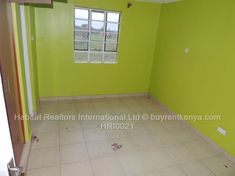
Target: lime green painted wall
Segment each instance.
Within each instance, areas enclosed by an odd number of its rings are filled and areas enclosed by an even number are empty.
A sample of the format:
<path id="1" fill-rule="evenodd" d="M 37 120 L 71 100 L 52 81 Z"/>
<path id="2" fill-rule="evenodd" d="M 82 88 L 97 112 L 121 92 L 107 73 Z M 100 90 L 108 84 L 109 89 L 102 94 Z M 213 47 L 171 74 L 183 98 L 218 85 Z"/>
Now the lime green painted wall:
<path id="1" fill-rule="evenodd" d="M 132 7 L 127 10 L 127 0 L 98 0 L 92 1 L 82 0 L 78 0 L 67 3 L 53 3 L 53 8 L 35 8 L 36 28 L 37 52 L 39 88 L 39 93 L 40 97 L 60 96 L 78 96 L 83 95 L 106 94 L 132 93 L 147 92 L 148 90 L 155 45 L 158 23 L 158 19 L 160 12 L 160 5 L 156 4 L 142 3 L 134 2 Z M 74 64 L 73 47 L 74 8 L 76 5 L 100 9 L 115 10 L 122 12 L 121 22 L 120 41 L 118 52 L 118 64 L 113 65 L 103 64 Z"/>
<path id="2" fill-rule="evenodd" d="M 34 112 L 37 112 L 39 100 L 39 96 L 38 79 L 37 60 L 36 46 L 35 25 L 35 16 L 34 7 L 25 5 L 25 15 L 27 35 L 28 49 L 29 55 L 30 73 L 31 84 L 32 90 L 33 108 Z"/>
<path id="3" fill-rule="evenodd" d="M 29 114 L 28 111 L 28 105 L 26 88 L 25 75 L 25 71 L 23 57 L 23 53 L 22 40 L 21 33 L 20 14 L 20 9 L 19 4 L 15 3 L 12 3 L 12 9 L 13 25 L 14 31 L 15 47 L 17 64 L 20 87 L 20 92 L 22 108 L 22 115 L 26 116 Z M 25 142 L 29 142 L 31 138 L 31 133 L 30 124 L 28 120 L 26 118 L 23 123 L 24 125 Z"/>
<path id="4" fill-rule="evenodd" d="M 151 94 L 158 98 L 161 102 L 177 113 L 186 114 L 222 114 L 222 121 L 199 121 L 195 123 L 191 122 L 191 124 L 235 157 L 235 120 L 234 116 L 235 82 L 235 19 L 235 1 L 231 0 L 222 1 L 220 0 L 185 0 L 181 2 L 162 6 L 158 37 L 156 47 L 156 51 L 152 74 L 150 90 Z M 220 126 L 227 130 L 227 135 L 223 136 L 216 131 L 217 126 Z M 184 53 L 184 48 L 190 48 L 190 52 L 187 54 Z"/>
<path id="5" fill-rule="evenodd" d="M 27 91 L 26 86 L 25 71 L 23 55 L 22 37 L 20 17 L 20 5 L 17 3 L 12 3 L 13 24 L 14 28 L 14 34 L 16 53 L 18 72 L 19 79 L 20 83 L 20 89 L 21 99 L 23 114 L 26 118 L 29 115 L 28 106 Z M 35 21 L 34 12 L 34 8 L 30 6 L 25 6 L 26 29 L 27 31 L 28 48 L 29 54 L 30 70 L 31 84 L 32 88 L 33 106 L 35 112 L 37 112 L 38 107 L 39 95 L 38 87 L 37 70 L 37 61 L 36 46 L 36 42 L 35 40 L 31 40 L 33 35 L 34 37 L 35 35 L 35 28 L 34 19 Z M 31 138 L 31 134 L 30 123 L 29 121 L 25 119 L 24 122 L 25 142 L 29 142 Z"/>

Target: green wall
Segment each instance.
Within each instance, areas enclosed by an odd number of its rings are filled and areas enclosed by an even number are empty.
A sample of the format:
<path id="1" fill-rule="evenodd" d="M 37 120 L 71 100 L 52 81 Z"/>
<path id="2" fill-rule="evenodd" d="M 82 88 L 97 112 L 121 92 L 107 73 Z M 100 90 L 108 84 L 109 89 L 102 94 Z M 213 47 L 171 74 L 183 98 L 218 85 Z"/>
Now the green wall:
<path id="1" fill-rule="evenodd" d="M 158 25 L 158 20 L 160 12 L 160 4 L 140 3 L 134 2 L 132 7 L 128 9 L 126 0 L 96 0 L 92 1 L 82 0 L 68 2 L 70 3 L 53 3 L 53 8 L 35 8 L 37 50 L 39 89 L 39 93 L 40 97 L 60 96 L 73 96 L 103 94 L 115 94 L 138 93 L 148 92 L 151 70 L 155 47 L 155 43 Z M 118 50 L 118 64 L 74 64 L 73 47 L 74 8 L 76 5 L 94 8 L 122 11 L 121 21 L 120 42 Z"/>
<path id="2" fill-rule="evenodd" d="M 26 83 L 25 71 L 24 62 L 23 50 L 22 39 L 21 23 L 20 14 L 20 5 L 17 3 L 12 3 L 12 13 L 13 19 L 14 35 L 15 45 L 17 64 L 20 87 L 21 102 L 22 106 L 23 114 L 26 117 L 29 115 L 28 104 L 27 92 Z M 28 50 L 30 69 L 30 74 L 32 90 L 33 106 L 34 113 L 35 112 L 37 112 L 39 99 L 38 83 L 37 72 L 37 62 L 36 43 L 35 38 L 33 41 L 31 37 L 35 36 L 35 27 L 34 20 L 35 22 L 34 12 L 34 8 L 31 6 L 27 6 L 26 4 L 25 9 L 26 26 L 27 34 Z M 30 123 L 27 119 L 25 119 L 23 123 L 24 123 L 25 142 L 29 142 L 31 138 L 31 134 Z"/>
<path id="3" fill-rule="evenodd" d="M 21 30 L 20 15 L 20 7 L 18 3 L 12 3 L 12 10 L 13 24 L 14 36 L 14 40 L 16 55 L 17 66 L 19 81 L 20 84 L 19 84 L 21 100 L 22 110 L 22 116 L 23 114 L 26 118 L 29 115 L 28 109 L 28 105 L 26 87 L 25 74 L 25 70 L 23 56 L 22 36 Z M 31 131 L 29 121 L 26 119 L 23 121 L 24 127 L 24 129 L 23 129 L 25 136 L 25 142 L 29 142 L 31 138 Z"/>
<path id="4" fill-rule="evenodd" d="M 30 6 L 25 6 L 25 15 L 27 35 L 28 49 L 29 55 L 30 73 L 31 84 L 32 90 L 33 108 L 34 112 L 37 112 L 39 100 L 39 96 L 38 79 L 37 60 L 36 45 L 36 41 L 35 18 L 35 12 L 34 7 Z"/>
<path id="5" fill-rule="evenodd" d="M 181 2 L 162 6 L 160 23 L 152 74 L 150 92 L 164 104 L 177 113 L 186 114 L 222 114 L 221 121 L 199 121 L 195 123 L 191 122 L 191 124 L 208 137 L 235 157 L 235 120 L 234 116 L 235 82 L 235 37 L 234 33 L 235 29 L 235 0 L 229 0 L 223 1 L 219 0 L 185 0 Z M 218 125 L 222 127 L 227 131 L 227 136 L 222 136 L 217 130 Z M 187 54 L 184 53 L 184 48 L 190 48 L 190 52 Z"/>

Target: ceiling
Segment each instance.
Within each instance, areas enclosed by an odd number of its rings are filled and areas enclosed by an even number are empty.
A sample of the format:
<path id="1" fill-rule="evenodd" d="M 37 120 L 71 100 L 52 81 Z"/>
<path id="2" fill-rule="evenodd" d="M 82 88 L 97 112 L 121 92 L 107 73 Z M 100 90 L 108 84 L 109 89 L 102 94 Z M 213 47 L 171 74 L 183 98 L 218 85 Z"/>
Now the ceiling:
<path id="1" fill-rule="evenodd" d="M 180 1 L 182 0 L 137 0 L 135 1 L 146 2 L 159 3 L 163 3 L 161 4 L 166 3 L 170 3 Z"/>

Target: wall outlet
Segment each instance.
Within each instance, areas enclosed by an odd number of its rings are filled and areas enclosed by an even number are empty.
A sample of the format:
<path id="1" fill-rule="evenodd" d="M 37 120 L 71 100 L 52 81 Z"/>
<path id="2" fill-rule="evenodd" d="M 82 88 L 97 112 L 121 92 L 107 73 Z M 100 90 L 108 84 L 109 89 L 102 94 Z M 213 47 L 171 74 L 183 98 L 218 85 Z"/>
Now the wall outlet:
<path id="1" fill-rule="evenodd" d="M 226 131 L 226 130 L 220 127 L 217 127 L 217 131 L 223 135 L 225 136 L 227 132 Z"/>

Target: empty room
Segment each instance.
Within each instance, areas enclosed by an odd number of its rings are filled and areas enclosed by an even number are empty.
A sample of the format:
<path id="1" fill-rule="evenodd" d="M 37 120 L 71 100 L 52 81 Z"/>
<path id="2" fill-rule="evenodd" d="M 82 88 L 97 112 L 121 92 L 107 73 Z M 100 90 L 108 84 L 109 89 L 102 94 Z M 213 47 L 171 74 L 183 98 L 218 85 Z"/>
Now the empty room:
<path id="1" fill-rule="evenodd" d="M 235 0 L 62 0 L 0 0 L 0 68 L 1 74 L 0 89 L 0 176 L 235 176 L 235 120 L 234 116 L 235 82 Z"/>

